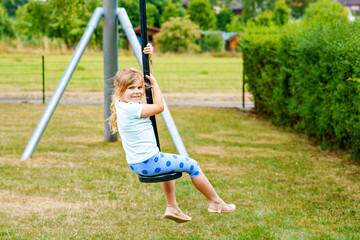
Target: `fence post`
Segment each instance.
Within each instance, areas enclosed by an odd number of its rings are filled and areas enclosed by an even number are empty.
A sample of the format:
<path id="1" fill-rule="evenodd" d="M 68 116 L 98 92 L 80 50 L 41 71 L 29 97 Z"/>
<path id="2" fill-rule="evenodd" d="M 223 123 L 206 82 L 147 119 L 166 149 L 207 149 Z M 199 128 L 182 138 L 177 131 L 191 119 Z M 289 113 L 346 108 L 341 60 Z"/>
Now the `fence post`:
<path id="1" fill-rule="evenodd" d="M 45 68 L 44 59 L 44 55 L 42 55 L 42 78 L 43 94 L 43 104 L 45 104 Z"/>
<path id="2" fill-rule="evenodd" d="M 245 109 L 245 68 L 244 59 L 243 62 L 243 74 L 242 79 L 243 77 L 242 82 L 243 83 L 242 90 L 242 95 L 243 93 L 242 97 L 242 101 L 243 109 Z"/>

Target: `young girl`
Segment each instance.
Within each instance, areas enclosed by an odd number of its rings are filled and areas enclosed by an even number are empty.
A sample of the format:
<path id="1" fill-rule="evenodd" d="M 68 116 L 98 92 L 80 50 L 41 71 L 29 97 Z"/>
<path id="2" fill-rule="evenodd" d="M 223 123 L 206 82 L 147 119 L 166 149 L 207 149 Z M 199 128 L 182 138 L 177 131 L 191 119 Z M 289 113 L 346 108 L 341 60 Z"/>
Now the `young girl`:
<path id="1" fill-rule="evenodd" d="M 234 204 L 226 204 L 218 195 L 200 168 L 199 164 L 193 159 L 174 154 L 162 153 L 157 146 L 153 128 L 149 116 L 155 115 L 161 113 L 164 109 L 164 105 L 162 95 L 153 73 L 151 65 L 149 63 L 151 76 L 146 76 L 150 81 L 153 92 L 153 104 L 141 104 L 141 100 L 145 92 L 145 87 L 143 75 L 137 70 L 133 68 L 126 68 L 118 72 L 115 77 L 114 84 L 114 88 L 113 101 L 110 108 L 112 112 L 109 123 L 113 133 L 119 132 L 126 155 L 127 162 L 134 173 L 149 176 L 172 172 L 187 172 L 190 176 L 194 186 L 210 200 L 208 212 L 219 213 L 224 212 L 229 213 L 233 212 L 235 208 Z M 177 205 L 175 194 L 175 180 L 161 183 L 166 198 L 167 206 L 164 217 L 175 221 L 179 223 L 190 221 L 191 217 L 184 214 Z M 149 62 L 151 57 L 152 49 L 149 45 L 144 49 L 144 53 L 149 55 Z"/>

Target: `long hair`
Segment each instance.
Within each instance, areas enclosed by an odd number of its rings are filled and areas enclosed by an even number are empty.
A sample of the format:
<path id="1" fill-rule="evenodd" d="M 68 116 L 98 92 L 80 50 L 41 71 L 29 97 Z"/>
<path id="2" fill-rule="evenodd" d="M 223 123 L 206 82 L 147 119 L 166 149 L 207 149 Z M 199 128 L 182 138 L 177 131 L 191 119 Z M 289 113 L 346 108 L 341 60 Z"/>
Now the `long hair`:
<path id="1" fill-rule="evenodd" d="M 143 81 L 144 79 L 142 73 L 136 69 L 131 67 L 127 67 L 129 68 L 125 68 L 122 70 L 117 72 L 115 76 L 114 83 L 114 88 L 112 96 L 112 101 L 110 106 L 111 114 L 108 121 L 112 134 L 114 134 L 118 131 L 117 122 L 117 117 L 115 105 L 116 101 L 118 101 L 120 96 L 126 91 L 127 87 L 135 83 L 139 80 Z M 119 91 L 116 91 L 116 87 L 119 87 Z"/>

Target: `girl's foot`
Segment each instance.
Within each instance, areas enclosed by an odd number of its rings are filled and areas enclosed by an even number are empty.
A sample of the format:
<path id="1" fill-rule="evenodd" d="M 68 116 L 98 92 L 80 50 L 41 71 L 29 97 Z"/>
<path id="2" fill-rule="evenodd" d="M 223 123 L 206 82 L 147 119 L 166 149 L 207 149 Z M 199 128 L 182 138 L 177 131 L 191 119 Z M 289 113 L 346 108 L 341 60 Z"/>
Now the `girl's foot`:
<path id="1" fill-rule="evenodd" d="M 164 216 L 166 218 L 174 221 L 178 223 L 183 223 L 191 220 L 192 219 L 191 217 L 184 214 L 180 209 L 176 209 L 170 206 L 167 206 Z"/>
<path id="2" fill-rule="evenodd" d="M 223 212 L 227 213 L 231 213 L 235 210 L 236 206 L 233 204 L 226 204 L 221 198 L 219 202 L 210 202 L 208 209 L 208 212 L 215 213 L 219 213 Z"/>

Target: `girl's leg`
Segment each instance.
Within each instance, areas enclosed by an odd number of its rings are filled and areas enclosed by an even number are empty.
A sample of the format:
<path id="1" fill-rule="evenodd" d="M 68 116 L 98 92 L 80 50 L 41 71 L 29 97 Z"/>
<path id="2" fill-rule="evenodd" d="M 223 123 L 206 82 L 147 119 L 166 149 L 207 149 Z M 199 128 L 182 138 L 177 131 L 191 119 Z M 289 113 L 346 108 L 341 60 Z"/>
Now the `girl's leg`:
<path id="1" fill-rule="evenodd" d="M 176 201 L 175 190 L 175 180 L 170 180 L 172 181 L 162 182 L 161 183 L 164 193 L 167 204 L 167 206 L 174 207 L 172 208 L 179 209 Z"/>
<path id="2" fill-rule="evenodd" d="M 223 212 L 227 212 L 232 213 L 235 209 L 235 205 L 231 204 L 226 204 L 218 195 L 207 178 L 204 173 L 202 173 L 195 177 L 191 178 L 194 186 L 205 196 L 210 200 L 208 211 L 211 212 L 215 212 L 219 213 Z M 178 206 L 176 201 L 175 188 L 175 180 L 171 180 L 173 181 L 162 182 L 162 185 L 167 203 L 167 208 L 165 213 L 165 217 L 169 218 L 178 222 L 183 222 L 191 220 L 192 218 L 182 213 Z"/>
<path id="3" fill-rule="evenodd" d="M 217 203 L 221 202 L 220 201 L 220 199 L 216 192 L 207 178 L 204 174 L 205 173 L 201 173 L 201 174 L 195 177 L 191 178 L 192 181 L 194 186 L 205 196 L 212 202 Z"/>
<path id="4" fill-rule="evenodd" d="M 161 174 L 165 173 L 176 172 L 185 172 L 189 173 L 190 177 L 195 177 L 201 174 L 201 170 L 198 163 L 193 159 L 187 157 L 181 156 L 175 154 L 171 154 L 159 152 L 159 153 L 155 155 L 151 158 L 143 162 L 134 164 L 129 164 L 129 165 L 133 172 L 139 175 L 152 176 Z"/>
<path id="5" fill-rule="evenodd" d="M 169 219 L 173 220 L 179 223 L 186 222 L 191 220 L 191 217 L 184 214 L 177 205 L 175 193 L 175 180 L 171 180 L 171 181 L 162 182 L 161 184 L 164 192 L 167 203 L 167 207 L 164 216 L 165 217 Z"/>
<path id="6" fill-rule="evenodd" d="M 208 180 L 204 173 L 201 173 L 201 174 L 195 177 L 191 178 L 192 181 L 194 186 L 205 196 L 210 200 L 208 211 L 217 213 L 226 212 L 230 213 L 234 211 L 235 209 L 235 205 L 233 204 L 227 204 L 219 197 L 209 181 Z"/>
<path id="7" fill-rule="evenodd" d="M 150 176 L 164 173 L 169 172 L 187 172 L 190 176 L 195 187 L 210 200 L 209 211 L 224 212 L 230 212 L 234 210 L 236 206 L 227 205 L 221 200 L 212 186 L 206 177 L 202 172 L 200 168 L 198 163 L 193 159 L 173 154 L 159 152 L 159 153 L 154 156 L 150 159 L 138 164 L 131 164 L 130 167 L 136 174 L 141 174 Z M 168 181 L 170 182 L 161 183 L 164 191 L 165 197 L 169 207 L 181 211 L 178 207 L 176 202 L 175 191 L 175 181 Z"/>

